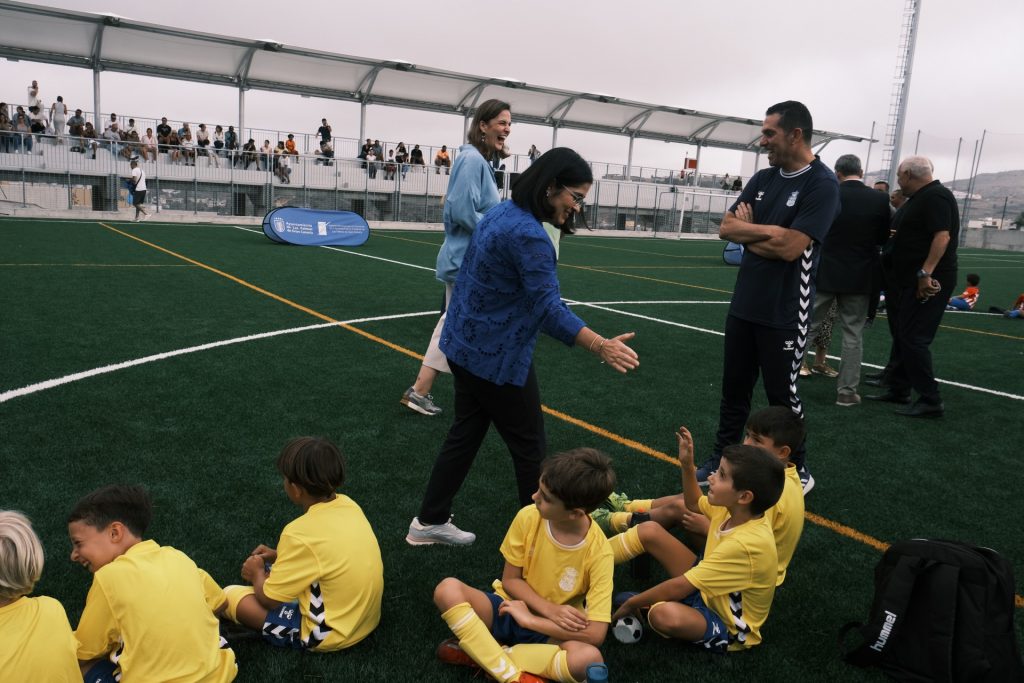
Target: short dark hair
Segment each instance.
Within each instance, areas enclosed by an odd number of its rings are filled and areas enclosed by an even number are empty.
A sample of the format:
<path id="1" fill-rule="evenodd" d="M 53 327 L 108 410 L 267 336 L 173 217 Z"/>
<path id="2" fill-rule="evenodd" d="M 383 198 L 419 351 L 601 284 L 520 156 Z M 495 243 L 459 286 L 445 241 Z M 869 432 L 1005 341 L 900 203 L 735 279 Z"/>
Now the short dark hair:
<path id="1" fill-rule="evenodd" d="M 559 147 L 550 150 L 542 155 L 524 172 L 517 178 L 512 187 L 512 200 L 523 209 L 530 212 L 539 221 L 550 220 L 554 209 L 548 200 L 549 192 L 553 185 L 558 191 L 567 186 L 594 182 L 591 167 L 580 155 L 570 148 Z M 563 233 L 572 234 L 575 230 L 575 222 L 578 216 L 581 223 L 586 227 L 585 219 L 581 212 L 571 212 L 569 222 L 560 227 Z"/>
<path id="2" fill-rule="evenodd" d="M 766 117 L 779 113 L 779 125 L 787 134 L 795 129 L 801 129 L 804 142 L 808 145 L 812 143 L 813 124 L 811 114 L 805 105 L 797 101 L 789 100 L 772 105 L 766 112 Z"/>
<path id="3" fill-rule="evenodd" d="M 837 159 L 835 163 L 834 169 L 836 173 L 845 176 L 863 176 L 863 170 L 860 158 L 853 154 L 844 154 Z"/>
<path id="4" fill-rule="evenodd" d="M 966 281 L 973 286 L 977 286 L 980 282 L 980 275 L 973 273 L 969 273 L 966 277 Z"/>
<path id="5" fill-rule="evenodd" d="M 763 437 L 769 438 L 778 447 L 787 446 L 793 451 L 799 448 L 804 440 L 806 432 L 803 420 L 789 408 L 782 406 L 772 406 L 758 411 L 750 415 L 746 427 L 748 431 Z"/>
<path id="6" fill-rule="evenodd" d="M 785 467 L 783 463 L 762 447 L 742 445 L 731 445 L 722 450 L 722 459 L 729 462 L 732 475 L 734 491 L 749 491 L 754 495 L 749 507 L 753 515 L 760 515 L 776 504 L 781 496 L 785 481 Z"/>
<path id="7" fill-rule="evenodd" d="M 277 459 L 277 470 L 291 482 L 301 487 L 311 495 L 320 498 L 328 498 L 345 482 L 345 461 L 340 449 L 331 441 L 322 437 L 307 436 L 294 438 L 285 444 Z"/>
<path id="8" fill-rule="evenodd" d="M 582 447 L 556 454 L 542 462 L 540 478 L 551 494 L 559 499 L 567 509 L 582 509 L 589 514 L 605 501 L 615 488 L 616 476 L 609 457 L 597 449 Z"/>
<path id="9" fill-rule="evenodd" d="M 489 121 L 497 117 L 504 111 L 511 111 L 511 105 L 503 100 L 491 99 L 484 102 L 478 106 L 470 124 L 467 134 L 467 141 L 479 150 L 485 158 L 490 159 L 494 156 L 494 150 L 488 150 L 484 148 L 484 137 L 480 130 L 480 123 Z"/>
<path id="10" fill-rule="evenodd" d="M 150 524 L 152 516 L 152 500 L 148 492 L 142 486 L 113 484 L 96 489 L 79 500 L 69 515 L 67 521 L 69 523 L 80 521 L 99 530 L 105 529 L 113 522 L 120 522 L 136 536 L 141 538 Z"/>
<path id="11" fill-rule="evenodd" d="M 877 180 L 872 184 L 877 188 L 878 185 L 884 185 L 884 192 L 888 192 L 890 188 L 889 182 L 885 180 Z"/>

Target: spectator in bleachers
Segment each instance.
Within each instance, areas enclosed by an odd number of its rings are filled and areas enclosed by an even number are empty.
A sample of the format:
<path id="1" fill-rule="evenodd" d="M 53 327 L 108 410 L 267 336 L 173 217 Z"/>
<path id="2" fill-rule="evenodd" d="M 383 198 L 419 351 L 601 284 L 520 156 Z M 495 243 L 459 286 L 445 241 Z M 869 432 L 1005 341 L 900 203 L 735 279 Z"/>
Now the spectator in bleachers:
<path id="1" fill-rule="evenodd" d="M 261 170 L 268 171 L 272 169 L 272 162 L 274 154 L 274 150 L 269 140 L 265 140 L 264 144 L 260 149 L 260 160 Z"/>
<path id="2" fill-rule="evenodd" d="M 223 129 L 221 125 L 216 125 L 212 138 L 214 150 L 213 155 L 219 158 L 224 156 L 225 137 Z"/>
<path id="3" fill-rule="evenodd" d="M 321 140 L 318 155 L 316 162 L 328 166 L 333 166 L 334 152 L 333 147 L 330 140 Z"/>
<path id="4" fill-rule="evenodd" d="M 250 138 L 246 144 L 242 147 L 241 163 L 244 163 L 244 170 L 248 169 L 250 164 L 257 163 L 257 170 L 259 167 L 255 142 L 253 138 Z"/>
<path id="5" fill-rule="evenodd" d="M 730 190 L 732 186 L 732 182 L 728 173 L 724 177 L 721 183 L 721 188 L 724 190 Z"/>
<path id="6" fill-rule="evenodd" d="M 172 132 L 173 132 L 171 127 L 167 122 L 167 118 L 162 116 L 161 123 L 157 126 L 156 131 L 157 139 L 159 147 L 159 151 L 163 152 L 168 151 L 168 147 L 170 144 L 170 137 Z"/>
<path id="7" fill-rule="evenodd" d="M 83 153 L 86 148 L 93 154 L 89 158 L 95 159 L 98 147 L 97 136 L 92 122 L 86 121 L 82 131 L 82 139 Z"/>
<path id="8" fill-rule="evenodd" d="M 370 179 L 376 178 L 378 167 L 378 159 L 375 147 L 371 146 L 367 152 L 366 156 L 367 172 Z"/>
<path id="9" fill-rule="evenodd" d="M 410 154 L 410 164 L 413 165 L 425 166 L 425 162 L 424 160 L 423 153 L 418 144 L 416 144 Z"/>
<path id="10" fill-rule="evenodd" d="M 395 162 L 399 167 L 403 181 L 405 178 L 409 167 L 408 162 L 409 157 L 408 152 L 404 144 L 400 142 L 395 155 Z"/>
<path id="11" fill-rule="evenodd" d="M 385 176 L 385 180 L 394 180 L 396 176 L 398 167 L 395 161 L 394 150 L 389 150 L 387 160 L 384 167 Z"/>
<path id="12" fill-rule="evenodd" d="M 376 155 L 378 160 L 383 160 L 384 156 L 383 152 L 383 148 L 379 140 L 375 139 L 373 145 L 374 151 Z"/>
<path id="13" fill-rule="evenodd" d="M 47 133 L 48 121 L 40 104 L 29 109 L 30 115 L 30 130 L 35 135 L 42 135 Z"/>
<path id="14" fill-rule="evenodd" d="M 33 141 L 31 133 L 31 123 L 28 115 L 25 111 L 23 106 L 17 106 L 16 110 L 11 123 L 13 132 L 16 136 L 16 147 L 19 152 L 31 153 L 33 148 Z"/>
<path id="15" fill-rule="evenodd" d="M 291 164 L 289 157 L 290 156 L 284 143 L 280 140 L 277 147 L 274 151 L 274 159 L 275 175 L 284 183 L 290 184 Z"/>
<path id="16" fill-rule="evenodd" d="M 734 181 L 732 185 L 732 191 L 741 191 L 743 186 L 742 178 L 739 176 L 737 176 Z"/>
<path id="17" fill-rule="evenodd" d="M 172 163 L 179 163 L 182 159 L 182 151 L 180 145 L 181 141 L 177 132 L 172 129 L 167 138 L 167 148 L 170 155 L 170 159 Z"/>
<path id="18" fill-rule="evenodd" d="M 317 132 L 321 139 L 321 143 L 326 142 L 330 142 L 332 138 L 332 128 L 328 123 L 326 118 L 322 118 L 322 123 Z"/>
<path id="19" fill-rule="evenodd" d="M 137 157 L 141 152 L 141 140 L 136 129 L 131 131 L 124 136 L 124 146 L 119 155 L 130 161 L 133 157 Z"/>
<path id="20" fill-rule="evenodd" d="M 541 155 L 536 145 L 532 144 L 528 152 L 528 158 L 531 164 Z"/>
<path id="21" fill-rule="evenodd" d="M 141 139 L 141 134 L 138 129 L 134 118 L 129 118 L 128 125 L 122 132 L 124 137 L 130 137 L 133 132 L 135 133 L 136 137 Z"/>
<path id="22" fill-rule="evenodd" d="M 108 129 L 114 124 L 118 123 L 118 119 L 116 113 L 111 113 L 108 121 L 104 129 L 104 133 Z"/>
<path id="23" fill-rule="evenodd" d="M 122 146 L 122 140 L 117 122 L 115 121 L 102 133 L 101 138 L 109 149 L 112 155 L 116 157 L 121 152 Z"/>
<path id="24" fill-rule="evenodd" d="M 62 96 L 58 96 L 55 103 L 51 106 L 50 113 L 50 119 L 52 124 L 55 137 L 55 142 L 62 145 L 64 141 L 65 129 L 67 118 L 67 107 L 63 100 Z"/>
<path id="25" fill-rule="evenodd" d="M 228 131 L 225 134 L 224 142 L 226 154 L 232 166 L 234 166 L 238 158 L 237 151 L 239 147 L 238 139 L 239 139 L 233 125 L 229 125 Z"/>
<path id="26" fill-rule="evenodd" d="M 367 138 L 365 143 L 361 147 L 360 154 L 356 157 L 364 161 L 363 168 L 366 168 L 365 160 L 367 155 L 369 151 L 372 147 L 372 140 L 369 138 Z"/>
<path id="27" fill-rule="evenodd" d="M 196 157 L 195 148 L 195 143 L 191 132 L 186 126 L 184 133 L 180 138 L 179 144 L 181 149 L 181 156 L 184 160 L 186 164 L 194 166 Z"/>
<path id="28" fill-rule="evenodd" d="M 187 131 L 191 136 L 190 124 L 186 121 L 182 126 L 182 127 L 177 130 L 179 139 L 183 139 Z"/>
<path id="29" fill-rule="evenodd" d="M 156 160 L 158 151 L 158 143 L 152 128 L 147 128 L 145 134 L 141 139 L 141 144 L 139 148 L 140 154 L 144 161 Z"/>
<path id="30" fill-rule="evenodd" d="M 11 132 L 12 130 L 12 124 L 9 112 L 8 105 L 4 102 L 0 102 L 0 153 L 8 153 L 13 148 L 14 142 Z"/>
<path id="31" fill-rule="evenodd" d="M 210 134 L 206 127 L 205 123 L 200 124 L 196 134 L 196 155 L 207 158 L 208 166 L 212 165 L 219 168 L 219 160 L 215 152 L 210 149 L 211 143 L 211 139 Z"/>
<path id="32" fill-rule="evenodd" d="M 446 145 L 442 145 L 442 147 L 435 156 L 434 165 L 435 163 L 435 173 L 440 174 L 441 167 L 444 167 L 446 176 L 449 174 L 451 165 L 451 159 L 447 149 Z"/>
<path id="33" fill-rule="evenodd" d="M 294 134 L 289 133 L 287 137 L 287 141 L 285 143 L 285 153 L 291 155 L 298 155 L 298 154 L 294 140 Z"/>
<path id="34" fill-rule="evenodd" d="M 85 151 L 81 138 L 85 123 L 85 119 L 82 115 L 82 109 L 76 109 L 74 115 L 68 119 L 67 123 L 68 127 L 68 132 L 71 137 L 71 144 L 70 151 L 75 152 L 83 152 Z"/>
<path id="35" fill-rule="evenodd" d="M 29 108 L 36 106 L 41 105 L 41 101 L 39 97 L 39 88 L 37 80 L 33 80 L 27 90 L 27 103 Z"/>

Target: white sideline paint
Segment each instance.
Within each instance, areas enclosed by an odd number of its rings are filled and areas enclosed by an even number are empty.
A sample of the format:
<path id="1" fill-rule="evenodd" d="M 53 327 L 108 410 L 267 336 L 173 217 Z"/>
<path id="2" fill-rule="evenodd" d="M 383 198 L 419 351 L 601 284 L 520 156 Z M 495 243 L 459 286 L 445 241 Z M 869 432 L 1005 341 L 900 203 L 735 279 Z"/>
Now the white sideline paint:
<path id="1" fill-rule="evenodd" d="M 353 324 L 432 315 L 436 317 L 437 311 L 425 311 L 331 322 L 256 334 L 161 353 L 145 357 L 104 366 L 54 379 L 44 381 L 0 393 L 0 403 L 88 378 L 174 357 L 221 347 L 279 336 L 332 327 L 341 324 Z"/>

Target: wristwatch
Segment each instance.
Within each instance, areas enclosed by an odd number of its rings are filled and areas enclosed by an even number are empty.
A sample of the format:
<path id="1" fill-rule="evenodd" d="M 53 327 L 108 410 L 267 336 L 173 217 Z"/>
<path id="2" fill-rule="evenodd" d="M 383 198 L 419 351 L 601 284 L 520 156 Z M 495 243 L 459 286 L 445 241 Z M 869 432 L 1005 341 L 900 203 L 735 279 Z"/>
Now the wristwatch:
<path id="1" fill-rule="evenodd" d="M 916 274 L 918 279 L 925 278 L 930 278 L 932 274 L 928 272 L 923 269 L 919 269 Z"/>

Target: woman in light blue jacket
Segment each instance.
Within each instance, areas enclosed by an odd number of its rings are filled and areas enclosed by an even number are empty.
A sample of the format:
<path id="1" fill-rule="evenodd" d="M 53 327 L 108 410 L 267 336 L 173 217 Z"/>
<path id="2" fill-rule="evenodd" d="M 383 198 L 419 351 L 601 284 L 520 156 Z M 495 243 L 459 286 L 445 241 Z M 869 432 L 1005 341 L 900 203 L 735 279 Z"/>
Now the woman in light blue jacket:
<path id="1" fill-rule="evenodd" d="M 510 132 L 511 122 L 510 104 L 492 98 L 481 104 L 477 109 L 467 134 L 467 143 L 460 147 L 452 168 L 443 213 L 445 238 L 437 257 L 436 276 L 445 286 L 445 313 L 451 297 L 453 287 L 473 232 L 484 213 L 499 203 L 499 197 L 491 162 L 501 151 Z M 416 412 L 430 416 L 443 412 L 434 404 L 430 391 L 439 372 L 450 373 L 447 361 L 437 344 L 446 318 L 443 312 L 433 332 L 415 383 L 405 391 L 400 402 Z"/>

